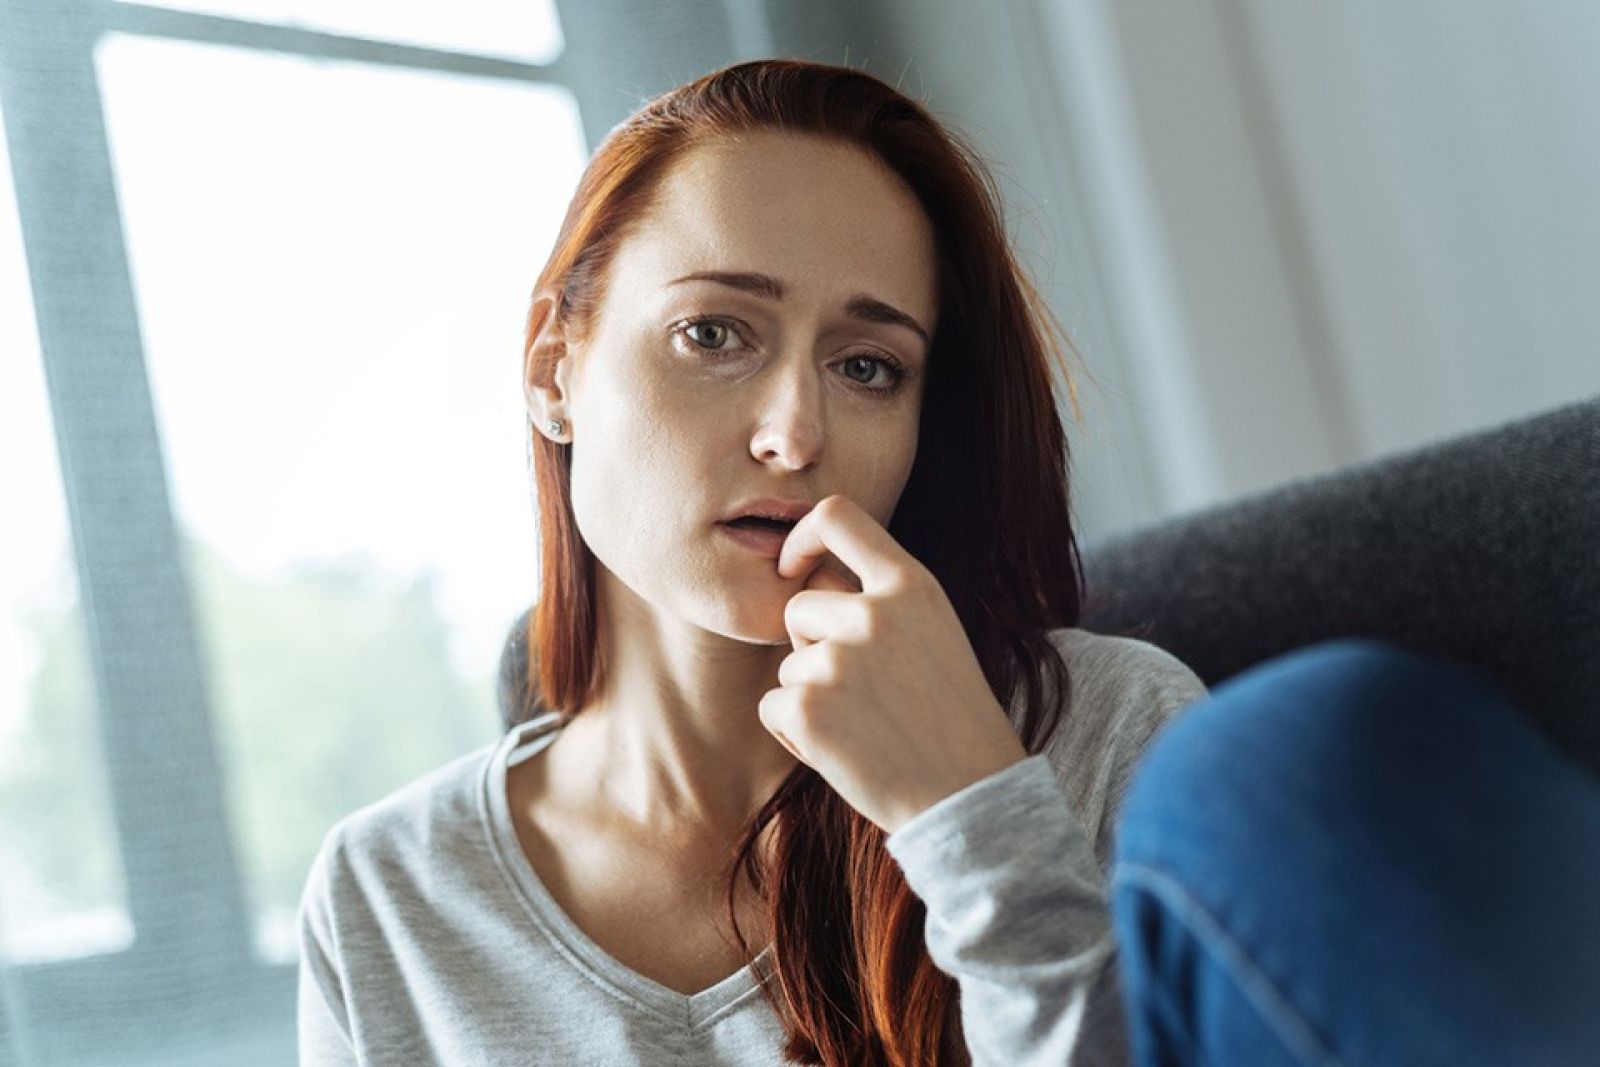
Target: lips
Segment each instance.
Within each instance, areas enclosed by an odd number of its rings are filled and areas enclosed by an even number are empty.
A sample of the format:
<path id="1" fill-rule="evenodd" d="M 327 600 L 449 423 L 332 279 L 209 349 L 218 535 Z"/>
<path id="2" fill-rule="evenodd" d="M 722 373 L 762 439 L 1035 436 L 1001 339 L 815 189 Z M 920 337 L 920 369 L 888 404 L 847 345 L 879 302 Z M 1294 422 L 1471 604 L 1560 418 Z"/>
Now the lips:
<path id="1" fill-rule="evenodd" d="M 728 523 L 751 519 L 779 520 L 785 523 L 785 528 L 790 527 L 814 507 L 816 503 L 803 500 L 768 497 L 749 499 L 731 510 L 718 521 Z"/>
<path id="2" fill-rule="evenodd" d="M 774 528 L 761 528 L 752 523 L 740 522 L 723 522 L 717 524 L 718 530 L 730 540 L 768 559 L 777 559 L 787 538 L 787 531 Z"/>

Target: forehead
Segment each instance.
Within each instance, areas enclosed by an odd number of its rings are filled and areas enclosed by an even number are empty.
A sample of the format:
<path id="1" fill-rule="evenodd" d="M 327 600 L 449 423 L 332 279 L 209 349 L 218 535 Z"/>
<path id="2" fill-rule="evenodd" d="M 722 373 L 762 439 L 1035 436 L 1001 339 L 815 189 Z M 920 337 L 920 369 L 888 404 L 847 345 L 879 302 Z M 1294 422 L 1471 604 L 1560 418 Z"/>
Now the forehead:
<path id="1" fill-rule="evenodd" d="M 750 270 L 774 275 L 804 300 L 832 304 L 862 291 L 903 309 L 931 327 L 937 312 L 936 257 L 932 227 L 914 194 L 899 177 L 866 152 L 843 143 L 809 135 L 764 132 L 705 143 L 689 151 L 665 174 L 652 204 L 619 253 L 661 284 L 686 272 L 705 269 Z"/>

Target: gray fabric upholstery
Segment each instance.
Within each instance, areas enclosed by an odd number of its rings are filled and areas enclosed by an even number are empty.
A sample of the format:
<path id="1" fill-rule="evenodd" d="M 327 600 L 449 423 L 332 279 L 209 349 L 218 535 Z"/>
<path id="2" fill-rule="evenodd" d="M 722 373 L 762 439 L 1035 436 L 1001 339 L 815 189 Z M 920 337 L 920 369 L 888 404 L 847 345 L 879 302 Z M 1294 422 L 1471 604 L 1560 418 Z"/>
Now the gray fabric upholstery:
<path id="1" fill-rule="evenodd" d="M 1593 398 L 1432 446 L 1309 479 L 1082 546 L 1088 591 L 1083 629 L 1141 637 L 1177 655 L 1210 686 L 1279 653 L 1342 635 L 1371 636 L 1472 667 L 1514 701 L 1549 739 L 1581 765 L 1600 776 L 1600 398 Z"/>
<path id="2" fill-rule="evenodd" d="M 519 616 L 510 629 L 500 657 L 497 688 L 497 701 L 502 724 L 505 729 L 532 719 L 544 709 L 536 693 L 528 684 L 528 652 L 526 634 L 531 607 Z"/>

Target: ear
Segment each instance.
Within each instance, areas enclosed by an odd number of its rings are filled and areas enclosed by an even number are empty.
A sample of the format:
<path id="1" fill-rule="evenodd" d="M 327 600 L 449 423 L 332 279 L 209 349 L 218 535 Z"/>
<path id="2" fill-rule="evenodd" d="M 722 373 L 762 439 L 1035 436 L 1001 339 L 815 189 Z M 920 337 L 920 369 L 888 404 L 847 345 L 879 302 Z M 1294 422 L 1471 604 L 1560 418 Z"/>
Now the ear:
<path id="1" fill-rule="evenodd" d="M 574 363 L 568 337 L 558 320 L 559 292 L 545 288 L 534 295 L 528 318 L 530 341 L 524 355 L 523 382 L 525 401 L 536 428 L 542 432 L 551 419 L 561 419 L 568 425 L 563 434 L 570 433 L 571 375 Z M 554 374 L 548 369 L 554 363 Z"/>

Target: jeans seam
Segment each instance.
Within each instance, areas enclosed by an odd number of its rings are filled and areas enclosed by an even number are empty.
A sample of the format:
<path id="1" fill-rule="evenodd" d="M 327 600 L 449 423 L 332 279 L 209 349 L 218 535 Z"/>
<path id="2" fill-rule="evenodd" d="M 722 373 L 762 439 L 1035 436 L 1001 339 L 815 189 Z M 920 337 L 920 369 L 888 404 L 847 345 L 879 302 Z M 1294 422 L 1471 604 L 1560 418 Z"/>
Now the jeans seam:
<path id="1" fill-rule="evenodd" d="M 1224 970 L 1284 1043 L 1303 1063 L 1339 1067 L 1344 1066 L 1266 973 L 1254 962 L 1245 950 L 1185 887 L 1169 873 L 1143 864 L 1122 862 L 1114 870 L 1110 890 L 1114 898 L 1119 884 L 1127 883 L 1141 887 L 1162 901 L 1192 933 L 1223 961 Z"/>

